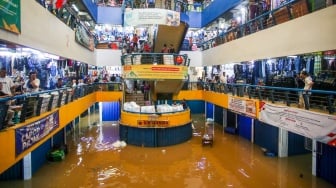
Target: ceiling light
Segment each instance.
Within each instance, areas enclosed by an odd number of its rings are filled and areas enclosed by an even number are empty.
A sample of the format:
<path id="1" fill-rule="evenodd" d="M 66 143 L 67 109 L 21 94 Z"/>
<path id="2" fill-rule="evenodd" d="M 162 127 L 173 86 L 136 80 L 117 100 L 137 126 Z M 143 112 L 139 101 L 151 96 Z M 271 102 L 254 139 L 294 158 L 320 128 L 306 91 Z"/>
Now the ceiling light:
<path id="1" fill-rule="evenodd" d="M 78 7 L 74 4 L 72 4 L 72 8 L 77 12 L 79 12 L 79 11 Z"/>

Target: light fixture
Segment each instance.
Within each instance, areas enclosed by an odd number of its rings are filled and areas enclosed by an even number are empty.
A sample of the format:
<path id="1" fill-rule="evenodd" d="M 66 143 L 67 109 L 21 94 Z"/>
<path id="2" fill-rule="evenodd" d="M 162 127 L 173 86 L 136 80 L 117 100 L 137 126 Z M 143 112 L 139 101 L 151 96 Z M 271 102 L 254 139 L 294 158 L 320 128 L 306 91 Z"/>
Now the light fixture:
<path id="1" fill-rule="evenodd" d="M 77 12 L 79 12 L 79 11 L 78 7 L 74 4 L 72 4 L 72 8 Z"/>

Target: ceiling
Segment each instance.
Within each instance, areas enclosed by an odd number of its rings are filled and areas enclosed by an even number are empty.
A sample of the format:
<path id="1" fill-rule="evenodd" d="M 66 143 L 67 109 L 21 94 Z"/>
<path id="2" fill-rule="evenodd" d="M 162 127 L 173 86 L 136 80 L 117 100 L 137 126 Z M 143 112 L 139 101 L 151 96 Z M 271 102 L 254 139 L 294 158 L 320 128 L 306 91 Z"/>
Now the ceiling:
<path id="1" fill-rule="evenodd" d="M 68 0 L 68 2 L 67 2 L 69 6 L 68 8 L 71 9 L 71 13 L 78 17 L 78 19 L 82 21 L 83 23 L 88 22 L 85 24 L 88 28 L 88 29 L 92 31 L 93 30 L 95 26 L 95 22 L 90 13 L 82 1 L 83 0 Z M 78 11 L 77 11 L 75 7 L 77 7 Z M 88 23 L 90 24 L 87 24 Z"/>

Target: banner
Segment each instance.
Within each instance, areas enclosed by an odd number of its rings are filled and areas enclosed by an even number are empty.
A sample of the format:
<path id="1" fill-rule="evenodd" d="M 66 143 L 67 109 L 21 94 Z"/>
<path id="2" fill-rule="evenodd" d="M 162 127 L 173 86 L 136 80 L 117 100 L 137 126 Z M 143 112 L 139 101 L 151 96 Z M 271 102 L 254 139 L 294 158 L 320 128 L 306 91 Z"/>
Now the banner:
<path id="1" fill-rule="evenodd" d="M 145 9 L 126 9 L 124 15 L 124 26 L 132 26 L 148 24 L 152 25 L 155 24 L 173 26 L 179 26 L 180 22 L 180 14 L 181 13 L 170 10 L 162 9 L 154 9 L 149 8 Z"/>
<path id="2" fill-rule="evenodd" d="M 15 130 L 15 139 L 16 151 L 16 155 L 18 155 L 29 148 L 59 127 L 59 115 L 58 111 L 57 111 L 39 120 L 27 125 L 23 127 L 21 127 Z"/>
<path id="3" fill-rule="evenodd" d="M 21 31 L 21 24 L 20 5 L 20 0 L 0 0 L 0 19 L 1 17 L 0 24 L 0 28 L 19 34 Z"/>
<path id="4" fill-rule="evenodd" d="M 260 110 L 259 120 L 268 124 L 279 127 L 291 132 L 325 143 L 331 145 L 336 146 L 336 116 L 332 115 L 318 113 L 310 111 L 300 109 L 292 108 L 285 106 L 278 106 L 270 104 L 266 104 L 261 105 Z"/>
<path id="5" fill-rule="evenodd" d="M 228 102 L 228 109 L 240 113 L 247 115 L 251 117 L 256 117 L 256 103 L 254 100 L 250 100 L 241 98 L 237 98 L 230 96 L 229 95 Z"/>
<path id="6" fill-rule="evenodd" d="M 76 42 L 80 44 L 86 48 L 92 51 L 94 51 L 94 39 L 92 34 L 88 31 L 87 31 L 85 27 L 81 25 L 78 25 L 75 31 L 75 38 Z"/>
<path id="7" fill-rule="evenodd" d="M 184 66 L 164 65 L 135 65 L 129 66 L 131 65 L 125 65 L 127 66 L 123 66 L 123 78 L 126 79 L 187 79 L 188 75 L 188 67 Z"/>

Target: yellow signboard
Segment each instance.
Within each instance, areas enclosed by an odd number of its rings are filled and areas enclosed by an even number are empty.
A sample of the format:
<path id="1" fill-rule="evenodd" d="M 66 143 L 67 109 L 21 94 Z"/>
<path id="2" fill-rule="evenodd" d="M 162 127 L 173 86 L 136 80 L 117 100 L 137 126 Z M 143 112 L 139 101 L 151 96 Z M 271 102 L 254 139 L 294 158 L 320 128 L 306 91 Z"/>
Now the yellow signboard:
<path id="1" fill-rule="evenodd" d="M 188 73 L 188 67 L 186 66 L 163 65 L 126 65 L 124 66 L 123 67 L 123 78 L 128 79 L 187 79 Z"/>

